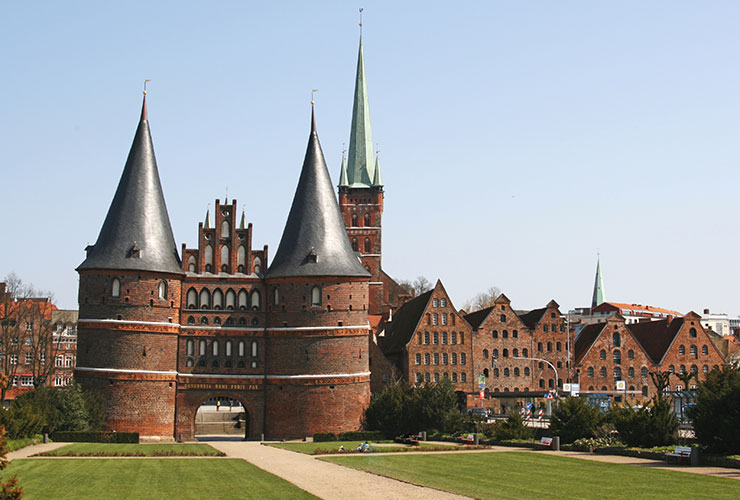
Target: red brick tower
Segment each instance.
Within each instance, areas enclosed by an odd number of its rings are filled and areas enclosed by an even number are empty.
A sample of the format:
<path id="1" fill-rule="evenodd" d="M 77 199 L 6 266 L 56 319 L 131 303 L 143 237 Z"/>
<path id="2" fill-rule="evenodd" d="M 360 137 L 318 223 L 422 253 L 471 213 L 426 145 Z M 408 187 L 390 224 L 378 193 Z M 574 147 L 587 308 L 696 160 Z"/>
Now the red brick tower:
<path id="1" fill-rule="evenodd" d="M 293 202 L 278 249 L 265 277 L 269 308 L 265 338 L 265 434 L 270 437 L 296 437 L 310 435 L 315 432 L 339 432 L 359 429 L 364 410 L 370 399 L 368 348 L 368 283 L 371 278 L 353 251 L 347 238 L 319 141 L 312 112 L 312 126 L 305 159 Z"/>
<path id="2" fill-rule="evenodd" d="M 135 431 L 145 436 L 174 436 L 174 428 L 179 308 L 181 303 L 182 272 L 162 191 L 151 138 L 144 98 L 140 122 L 117 190 L 96 243 L 86 249 L 87 257 L 77 269 L 80 275 L 79 294 L 78 358 L 75 377 L 82 385 L 103 395 L 106 405 L 105 429 L 121 431 Z"/>
<path id="3" fill-rule="evenodd" d="M 388 285 L 393 281 L 383 273 L 381 264 L 382 250 L 382 216 L 384 195 L 378 160 L 374 155 L 365 74 L 362 40 L 360 40 L 349 148 L 347 161 L 343 157 L 339 188 L 339 205 L 353 251 L 359 255 L 363 265 L 371 275 L 369 298 L 369 314 L 380 315 L 387 311 L 389 307 Z"/>

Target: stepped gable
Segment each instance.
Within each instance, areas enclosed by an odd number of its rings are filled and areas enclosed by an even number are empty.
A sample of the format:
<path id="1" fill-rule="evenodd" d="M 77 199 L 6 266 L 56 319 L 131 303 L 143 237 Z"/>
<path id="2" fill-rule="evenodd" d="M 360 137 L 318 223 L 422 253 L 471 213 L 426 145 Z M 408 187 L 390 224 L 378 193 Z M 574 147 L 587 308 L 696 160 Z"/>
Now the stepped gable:
<path id="1" fill-rule="evenodd" d="M 385 355 L 403 352 L 421 319 L 421 318 L 434 290 L 431 290 L 405 303 L 398 311 L 393 314 L 393 319 L 387 327 L 382 345 L 382 350 Z"/>
<path id="2" fill-rule="evenodd" d="M 607 323 L 593 323 L 585 326 L 581 331 L 574 344 L 574 363 L 576 364 L 580 363 L 583 358 L 603 330 Z"/>
<path id="3" fill-rule="evenodd" d="M 491 306 L 486 308 L 473 312 L 464 316 L 464 319 L 472 326 L 473 330 L 477 330 L 478 328 L 490 313 L 496 306 Z"/>
<path id="4" fill-rule="evenodd" d="M 96 243 L 87 248 L 87 258 L 76 270 L 106 269 L 150 271 L 183 274 L 172 231 L 158 172 L 148 120 L 145 96 L 142 107 L 141 118 L 116 192 Z"/>
<path id="5" fill-rule="evenodd" d="M 312 124 L 306 153 L 300 177 L 291 208 L 279 246 L 269 269 L 265 276 L 269 278 L 323 276 L 338 276 L 370 278 L 370 273 L 365 270 L 351 247 L 335 196 L 317 133 L 314 112 L 312 107 Z"/>
<path id="6" fill-rule="evenodd" d="M 666 352 L 673 342 L 683 324 L 683 318 L 674 318 L 669 323 L 667 319 L 655 321 L 646 321 L 627 325 L 628 329 L 641 345 L 654 363 L 659 364 L 662 360 Z"/>

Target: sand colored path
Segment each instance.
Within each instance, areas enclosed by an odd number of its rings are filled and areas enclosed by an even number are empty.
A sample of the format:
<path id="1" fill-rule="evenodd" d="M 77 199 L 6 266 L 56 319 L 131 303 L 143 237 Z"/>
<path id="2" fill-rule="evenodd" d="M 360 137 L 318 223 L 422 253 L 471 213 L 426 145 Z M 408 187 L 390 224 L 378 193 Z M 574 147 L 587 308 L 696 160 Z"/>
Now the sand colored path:
<path id="1" fill-rule="evenodd" d="M 312 456 L 251 442 L 206 441 L 206 443 L 234 458 L 241 458 L 264 470 L 287 480 L 302 489 L 325 500 L 425 500 L 468 499 L 468 497 L 453 494 L 430 488 L 422 487 L 321 461 Z"/>

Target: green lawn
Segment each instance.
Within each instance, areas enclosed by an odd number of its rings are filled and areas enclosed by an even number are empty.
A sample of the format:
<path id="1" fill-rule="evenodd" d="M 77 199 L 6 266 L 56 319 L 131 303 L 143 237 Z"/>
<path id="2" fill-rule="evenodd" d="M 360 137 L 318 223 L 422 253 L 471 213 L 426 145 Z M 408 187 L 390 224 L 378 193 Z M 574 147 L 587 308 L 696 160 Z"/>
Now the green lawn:
<path id="1" fill-rule="evenodd" d="M 434 455 L 411 455 L 381 456 L 361 455 L 323 458 L 327 461 L 480 499 L 512 499 L 535 498 L 560 499 L 679 499 L 740 499 L 740 481 L 688 473 L 625 465 L 611 464 L 530 452 L 493 452 Z"/>
<path id="2" fill-rule="evenodd" d="M 162 444 L 157 443 L 131 444 L 77 443 L 66 445 L 54 450 L 38 454 L 38 456 L 150 456 L 221 456 L 220 452 L 209 445 L 201 444 L 172 444 L 168 443 Z"/>
<path id="3" fill-rule="evenodd" d="M 341 445 L 347 450 L 354 450 L 362 441 L 329 441 L 327 442 L 276 443 L 270 445 L 291 451 L 309 454 L 320 454 L 316 451 L 326 450 L 337 451 Z M 405 445 L 388 441 L 386 442 L 369 442 L 371 451 L 376 452 L 386 452 L 409 451 L 432 448 L 450 450 L 461 447 L 453 444 L 449 445 L 433 445 L 426 443 L 422 443 L 418 446 Z"/>
<path id="4" fill-rule="evenodd" d="M 13 461 L 0 475 L 3 480 L 12 474 L 16 475 L 24 491 L 24 500 L 44 500 L 52 498 L 56 500 L 173 500 L 200 500 L 205 498 L 222 500 L 251 499 L 314 499 L 317 498 L 291 484 L 240 459 L 21 459 Z"/>

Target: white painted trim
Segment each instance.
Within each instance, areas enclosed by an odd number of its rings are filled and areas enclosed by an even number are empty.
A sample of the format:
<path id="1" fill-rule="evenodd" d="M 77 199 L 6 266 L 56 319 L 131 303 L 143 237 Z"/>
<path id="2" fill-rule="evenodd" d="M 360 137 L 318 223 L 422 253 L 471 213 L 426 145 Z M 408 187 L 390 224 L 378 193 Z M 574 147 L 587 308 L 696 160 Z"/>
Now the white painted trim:
<path id="1" fill-rule="evenodd" d="M 213 374 L 207 374 L 185 373 L 178 373 L 177 375 L 181 377 L 187 377 L 210 378 L 226 378 L 249 379 L 264 379 L 265 376 L 262 374 L 248 375 L 239 374 L 241 375 Z"/>
<path id="2" fill-rule="evenodd" d="M 138 321 L 128 320 L 106 319 L 78 319 L 78 323 L 89 322 L 98 322 L 120 324 L 134 324 L 155 325 L 180 326 L 180 323 L 170 322 L 160 322 Z"/>
<path id="3" fill-rule="evenodd" d="M 383 285 L 383 282 L 370 282 L 367 284 L 372 285 Z"/>
<path id="4" fill-rule="evenodd" d="M 325 378 L 347 378 L 363 376 L 370 376 L 371 372 L 363 372 L 344 374 L 327 374 L 305 375 L 267 375 L 266 378 L 269 379 L 312 379 L 316 378 L 320 379 Z"/>
<path id="5" fill-rule="evenodd" d="M 156 371 L 150 370 L 128 369 L 106 368 L 100 368 L 84 367 L 76 366 L 75 370 L 83 371 L 96 372 L 104 372 L 127 373 L 152 374 L 161 375 L 178 375 L 178 372 L 174 371 Z"/>
<path id="6" fill-rule="evenodd" d="M 224 330 L 231 331 L 239 331 L 260 332 L 264 331 L 264 327 L 253 327 L 215 326 L 184 325 L 180 327 L 183 330 L 211 330 L 220 331 Z"/>
<path id="7" fill-rule="evenodd" d="M 271 327 L 265 329 L 268 331 L 310 331 L 329 330 L 352 329 L 365 329 L 369 330 L 370 326 L 368 323 L 364 325 L 356 325 L 334 326 L 327 326 L 305 327 Z"/>

